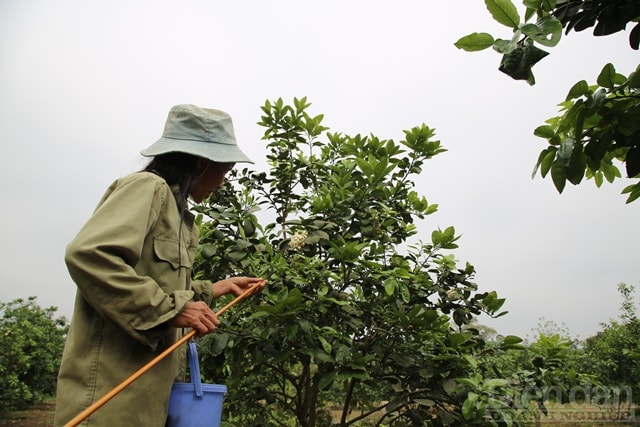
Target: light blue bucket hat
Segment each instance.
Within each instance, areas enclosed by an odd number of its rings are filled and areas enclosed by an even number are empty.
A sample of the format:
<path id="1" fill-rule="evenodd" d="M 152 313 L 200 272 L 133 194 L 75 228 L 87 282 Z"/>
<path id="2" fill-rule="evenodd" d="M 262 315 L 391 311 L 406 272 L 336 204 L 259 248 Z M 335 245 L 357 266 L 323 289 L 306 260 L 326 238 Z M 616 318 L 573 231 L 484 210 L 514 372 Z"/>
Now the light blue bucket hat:
<path id="1" fill-rule="evenodd" d="M 231 118 L 226 112 L 214 109 L 201 108 L 194 105 L 185 104 L 172 107 L 168 115 L 162 137 L 149 147 L 141 151 L 142 156 L 154 156 L 171 152 L 183 152 L 221 163 L 253 163 L 253 161 L 241 151 L 237 144 Z"/>

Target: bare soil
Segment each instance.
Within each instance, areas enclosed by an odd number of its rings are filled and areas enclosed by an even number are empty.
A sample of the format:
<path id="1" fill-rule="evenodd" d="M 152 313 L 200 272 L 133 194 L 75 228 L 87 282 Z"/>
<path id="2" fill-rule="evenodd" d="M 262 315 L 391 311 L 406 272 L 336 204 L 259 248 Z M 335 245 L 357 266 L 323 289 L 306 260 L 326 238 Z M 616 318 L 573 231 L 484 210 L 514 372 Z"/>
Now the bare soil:
<path id="1" fill-rule="evenodd" d="M 53 400 L 35 404 L 31 407 L 25 410 L 12 412 L 8 414 L 0 415 L 0 427 L 35 427 L 52 426 L 53 422 L 55 407 L 55 403 Z"/>
<path id="2" fill-rule="evenodd" d="M 629 426 L 640 426 L 640 421 L 633 416 L 629 419 L 616 421 L 612 420 L 611 413 L 607 414 L 600 408 L 585 405 L 578 408 L 565 405 L 550 405 L 550 412 L 549 417 L 543 417 L 540 421 L 540 426 L 547 427 L 603 427 L 612 426 L 616 427 Z M 32 407 L 22 411 L 16 411 L 9 414 L 0 415 L 0 427 L 35 427 L 52 426 L 53 422 L 55 407 L 55 401 L 51 400 L 35 404 Z"/>

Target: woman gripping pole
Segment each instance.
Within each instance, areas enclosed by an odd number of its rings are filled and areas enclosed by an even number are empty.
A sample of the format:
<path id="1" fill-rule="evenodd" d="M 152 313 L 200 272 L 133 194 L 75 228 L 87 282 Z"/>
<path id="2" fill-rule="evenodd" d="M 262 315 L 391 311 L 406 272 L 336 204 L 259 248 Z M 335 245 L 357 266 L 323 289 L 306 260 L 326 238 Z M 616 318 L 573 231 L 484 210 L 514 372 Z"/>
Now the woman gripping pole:
<path id="1" fill-rule="evenodd" d="M 212 332 L 219 323 L 216 315 L 209 307 L 214 298 L 227 294 L 240 295 L 246 289 L 257 284 L 261 289 L 266 282 L 256 277 L 232 277 L 216 282 L 191 279 L 191 271 L 200 233 L 188 208 L 188 198 L 197 204 L 223 184 L 226 174 L 237 162 L 253 163 L 238 147 L 230 116 L 222 111 L 189 105 L 177 105 L 170 110 L 162 137 L 140 153 L 152 159 L 143 170 L 118 179 L 108 189 L 92 215 L 67 247 L 65 258 L 69 272 L 77 287 L 74 310 L 59 373 L 54 426 L 61 426 L 119 384 L 130 374 L 153 359 L 182 337 L 184 328 L 191 328 L 201 335 Z M 125 425 L 164 427 L 172 382 L 182 379 L 186 364 L 185 351 L 175 351 L 163 359 L 151 370 L 82 422 L 93 427 Z"/>

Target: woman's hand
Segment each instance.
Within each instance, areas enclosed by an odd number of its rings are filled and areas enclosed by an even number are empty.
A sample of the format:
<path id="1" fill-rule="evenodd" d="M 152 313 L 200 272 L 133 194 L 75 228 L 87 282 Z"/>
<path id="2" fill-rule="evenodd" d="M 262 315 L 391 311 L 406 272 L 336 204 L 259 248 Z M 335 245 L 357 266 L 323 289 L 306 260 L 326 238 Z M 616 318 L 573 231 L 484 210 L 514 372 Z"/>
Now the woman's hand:
<path id="1" fill-rule="evenodd" d="M 199 301 L 193 301 L 187 303 L 184 310 L 174 318 L 168 321 L 169 326 L 177 328 L 191 328 L 196 330 L 198 336 L 206 335 L 214 330 L 220 323 L 216 315 L 205 302 Z M 252 286 L 257 284 L 255 292 L 261 291 L 266 285 L 267 281 L 261 278 L 243 277 L 231 277 L 212 284 L 212 293 L 214 298 L 227 294 L 239 295 Z"/>
<path id="2" fill-rule="evenodd" d="M 187 303 L 184 309 L 174 318 L 168 321 L 169 326 L 177 328 L 191 328 L 195 330 L 198 336 L 201 336 L 212 332 L 220 322 L 218 320 L 216 315 L 205 302 L 199 301 L 195 302 L 193 301 Z"/>
<path id="3" fill-rule="evenodd" d="M 240 277 L 233 277 L 221 280 L 212 284 L 212 292 L 214 299 L 226 294 L 232 294 L 236 296 L 240 295 L 248 288 L 257 283 L 256 293 L 261 291 L 266 285 L 267 281 L 261 278 L 238 276 Z"/>

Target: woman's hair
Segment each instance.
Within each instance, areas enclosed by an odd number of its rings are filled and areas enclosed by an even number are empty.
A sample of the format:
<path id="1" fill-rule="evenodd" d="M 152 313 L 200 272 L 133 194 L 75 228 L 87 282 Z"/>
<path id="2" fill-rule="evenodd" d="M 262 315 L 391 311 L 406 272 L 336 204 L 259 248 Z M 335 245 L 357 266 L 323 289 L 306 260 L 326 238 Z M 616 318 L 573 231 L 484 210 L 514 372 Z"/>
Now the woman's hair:
<path id="1" fill-rule="evenodd" d="M 190 154 L 179 152 L 171 152 L 155 156 L 142 171 L 152 172 L 164 178 L 169 185 L 178 185 L 181 193 L 185 199 L 185 202 L 193 187 L 198 180 L 203 170 L 202 163 L 198 164 L 201 158 Z"/>
<path id="2" fill-rule="evenodd" d="M 142 171 L 151 172 L 161 176 L 170 186 L 177 185 L 183 198 L 180 202 L 182 206 L 186 206 L 187 199 L 191 192 L 194 185 L 198 182 L 208 165 L 213 163 L 214 167 L 219 167 L 228 170 L 233 167 L 234 163 L 226 163 L 214 162 L 191 154 L 179 152 L 170 152 L 155 156 Z"/>

